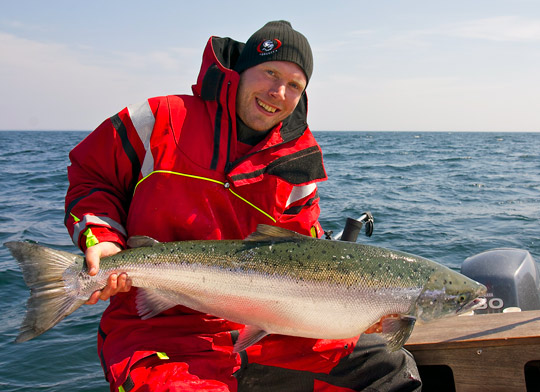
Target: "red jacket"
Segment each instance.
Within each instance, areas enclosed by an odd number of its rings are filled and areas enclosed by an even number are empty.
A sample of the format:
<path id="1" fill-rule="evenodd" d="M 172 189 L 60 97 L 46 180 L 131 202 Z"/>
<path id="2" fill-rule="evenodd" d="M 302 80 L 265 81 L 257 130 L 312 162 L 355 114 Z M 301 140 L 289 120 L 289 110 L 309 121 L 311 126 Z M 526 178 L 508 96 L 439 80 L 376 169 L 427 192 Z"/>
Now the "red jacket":
<path id="1" fill-rule="evenodd" d="M 127 236 L 148 235 L 160 241 L 199 239 L 241 239 L 253 232 L 259 223 L 273 224 L 305 234 L 320 237 L 323 232 L 318 222 L 319 210 L 316 182 L 326 180 L 321 151 L 306 124 L 307 101 L 305 94 L 293 114 L 269 133 L 265 139 L 253 147 L 237 142 L 235 103 L 239 74 L 229 68 L 243 46 L 233 40 L 211 37 L 205 50 L 200 75 L 191 95 L 158 97 L 126 108 L 104 122 L 71 152 L 68 173 L 70 184 L 66 198 L 66 225 L 73 240 L 82 250 L 98 242 L 113 241 L 125 245 Z M 116 387 L 124 382 L 131 366 L 141 359 L 160 351 L 190 364 L 189 369 L 200 377 L 219 379 L 235 389 L 235 381 L 231 374 L 240 366 L 239 356 L 231 354 L 231 331 L 243 326 L 179 306 L 148 320 L 140 320 L 135 309 L 136 288 L 113 298 L 101 320 L 98 347 L 107 377 Z M 318 351 L 319 371 L 331 369 L 325 357 L 339 358 L 349 352 L 334 342 L 322 343 L 309 339 L 271 336 L 251 349 L 254 361 L 293 367 L 301 366 L 291 352 Z"/>

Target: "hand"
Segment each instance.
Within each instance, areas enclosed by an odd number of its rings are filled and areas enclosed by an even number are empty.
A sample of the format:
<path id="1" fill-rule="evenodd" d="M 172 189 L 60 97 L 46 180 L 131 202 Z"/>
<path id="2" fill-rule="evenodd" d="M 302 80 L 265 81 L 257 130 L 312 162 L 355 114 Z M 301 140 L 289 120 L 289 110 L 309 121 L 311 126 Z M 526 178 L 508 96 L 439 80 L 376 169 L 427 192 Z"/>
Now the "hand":
<path id="1" fill-rule="evenodd" d="M 126 292 L 130 290 L 131 286 L 131 282 L 126 273 L 122 273 L 119 275 L 113 272 L 109 277 L 106 286 L 101 290 L 94 291 L 85 304 L 91 305 L 95 304 L 100 300 L 106 300 L 120 292 Z M 121 251 L 122 249 L 117 243 L 111 242 L 103 242 L 90 247 L 86 251 L 85 256 L 89 275 L 94 276 L 98 273 L 100 261 L 101 257 L 111 256 Z"/>

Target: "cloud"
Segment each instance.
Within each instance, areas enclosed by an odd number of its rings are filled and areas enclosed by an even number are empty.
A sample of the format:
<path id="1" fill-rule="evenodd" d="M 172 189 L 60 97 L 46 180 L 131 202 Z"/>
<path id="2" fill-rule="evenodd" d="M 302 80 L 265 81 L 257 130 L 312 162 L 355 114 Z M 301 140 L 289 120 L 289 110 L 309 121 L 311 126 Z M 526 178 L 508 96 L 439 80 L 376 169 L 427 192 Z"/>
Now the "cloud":
<path id="1" fill-rule="evenodd" d="M 412 28 L 397 28 L 390 30 L 382 29 L 371 34 L 372 45 L 381 48 L 427 48 L 435 45 L 434 39 L 441 37 L 448 37 L 469 40 L 480 40 L 504 43 L 536 43 L 540 41 L 540 19 L 530 19 L 518 16 L 497 16 L 493 17 L 474 19 L 450 23 L 441 23 L 434 27 Z M 369 32 L 365 31 L 366 37 Z"/>
<path id="2" fill-rule="evenodd" d="M 485 18 L 457 23 L 443 27 L 442 33 L 451 36 L 503 42 L 536 42 L 540 41 L 540 20 L 530 19 L 514 16 L 501 16 L 497 17 Z"/>
<path id="3" fill-rule="evenodd" d="M 137 102 L 150 96 L 188 92 L 191 85 L 195 80 L 199 65 L 200 49 L 195 57 L 191 49 L 175 48 L 145 52 L 106 52 L 87 47 L 73 47 L 53 42 L 42 42 L 18 37 L 14 35 L 0 32 L 0 83 L 2 90 L 0 97 L 0 129 L 92 129 L 105 118 L 129 104 Z"/>
<path id="4" fill-rule="evenodd" d="M 0 20 L 0 25 L 4 28 L 10 30 L 22 31 L 27 32 L 43 32 L 50 31 L 50 28 L 45 25 L 39 24 L 33 24 L 26 22 L 21 22 L 20 20 L 4 18 Z"/>

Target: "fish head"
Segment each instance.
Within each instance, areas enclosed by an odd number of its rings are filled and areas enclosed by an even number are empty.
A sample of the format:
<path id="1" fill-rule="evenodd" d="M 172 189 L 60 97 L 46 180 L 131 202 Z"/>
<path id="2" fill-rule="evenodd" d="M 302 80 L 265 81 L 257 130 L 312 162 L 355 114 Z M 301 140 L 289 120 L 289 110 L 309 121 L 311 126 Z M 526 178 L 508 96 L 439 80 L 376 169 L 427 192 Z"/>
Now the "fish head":
<path id="1" fill-rule="evenodd" d="M 416 302 L 416 313 L 419 320 L 426 322 L 444 317 L 462 314 L 470 311 L 484 304 L 486 300 L 483 296 L 485 295 L 487 290 L 485 286 L 457 272 L 445 267 L 442 267 L 434 272 L 426 283 L 421 293 Z"/>

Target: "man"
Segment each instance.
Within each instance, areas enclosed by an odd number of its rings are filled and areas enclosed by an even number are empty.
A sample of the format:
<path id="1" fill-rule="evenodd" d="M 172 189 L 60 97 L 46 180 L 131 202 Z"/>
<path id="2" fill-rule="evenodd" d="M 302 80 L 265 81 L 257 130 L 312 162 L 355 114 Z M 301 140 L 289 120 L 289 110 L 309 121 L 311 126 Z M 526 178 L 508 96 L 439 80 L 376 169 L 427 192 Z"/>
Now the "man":
<path id="1" fill-rule="evenodd" d="M 316 183 L 326 179 L 321 151 L 306 124 L 307 102 L 305 92 L 313 67 L 311 48 L 306 38 L 285 21 L 269 22 L 243 44 L 228 38 L 211 37 L 204 52 L 201 70 L 192 95 L 158 97 L 128 107 L 105 121 L 71 152 L 68 173 L 70 184 L 66 198 L 66 225 L 74 241 L 85 253 L 91 276 L 99 271 L 99 258 L 119 252 L 126 247 L 126 238 L 135 235 L 146 235 L 161 241 L 200 239 L 241 239 L 253 232 L 259 223 L 276 225 L 307 235 L 322 237 Z M 267 337 L 240 354 L 232 354 L 232 346 L 242 325 L 177 306 L 147 320 L 141 320 L 136 311 L 136 291 L 125 274 L 112 274 L 105 289 L 93 293 L 88 304 L 112 298 L 100 324 L 97 348 L 112 391 L 148 390 L 277 391 L 346 391 L 380 386 L 386 391 L 391 385 L 414 390 L 419 384 L 414 362 L 403 352 L 389 354 L 379 342 L 357 347 L 358 337 L 336 341 L 306 339 L 275 335 Z"/>

